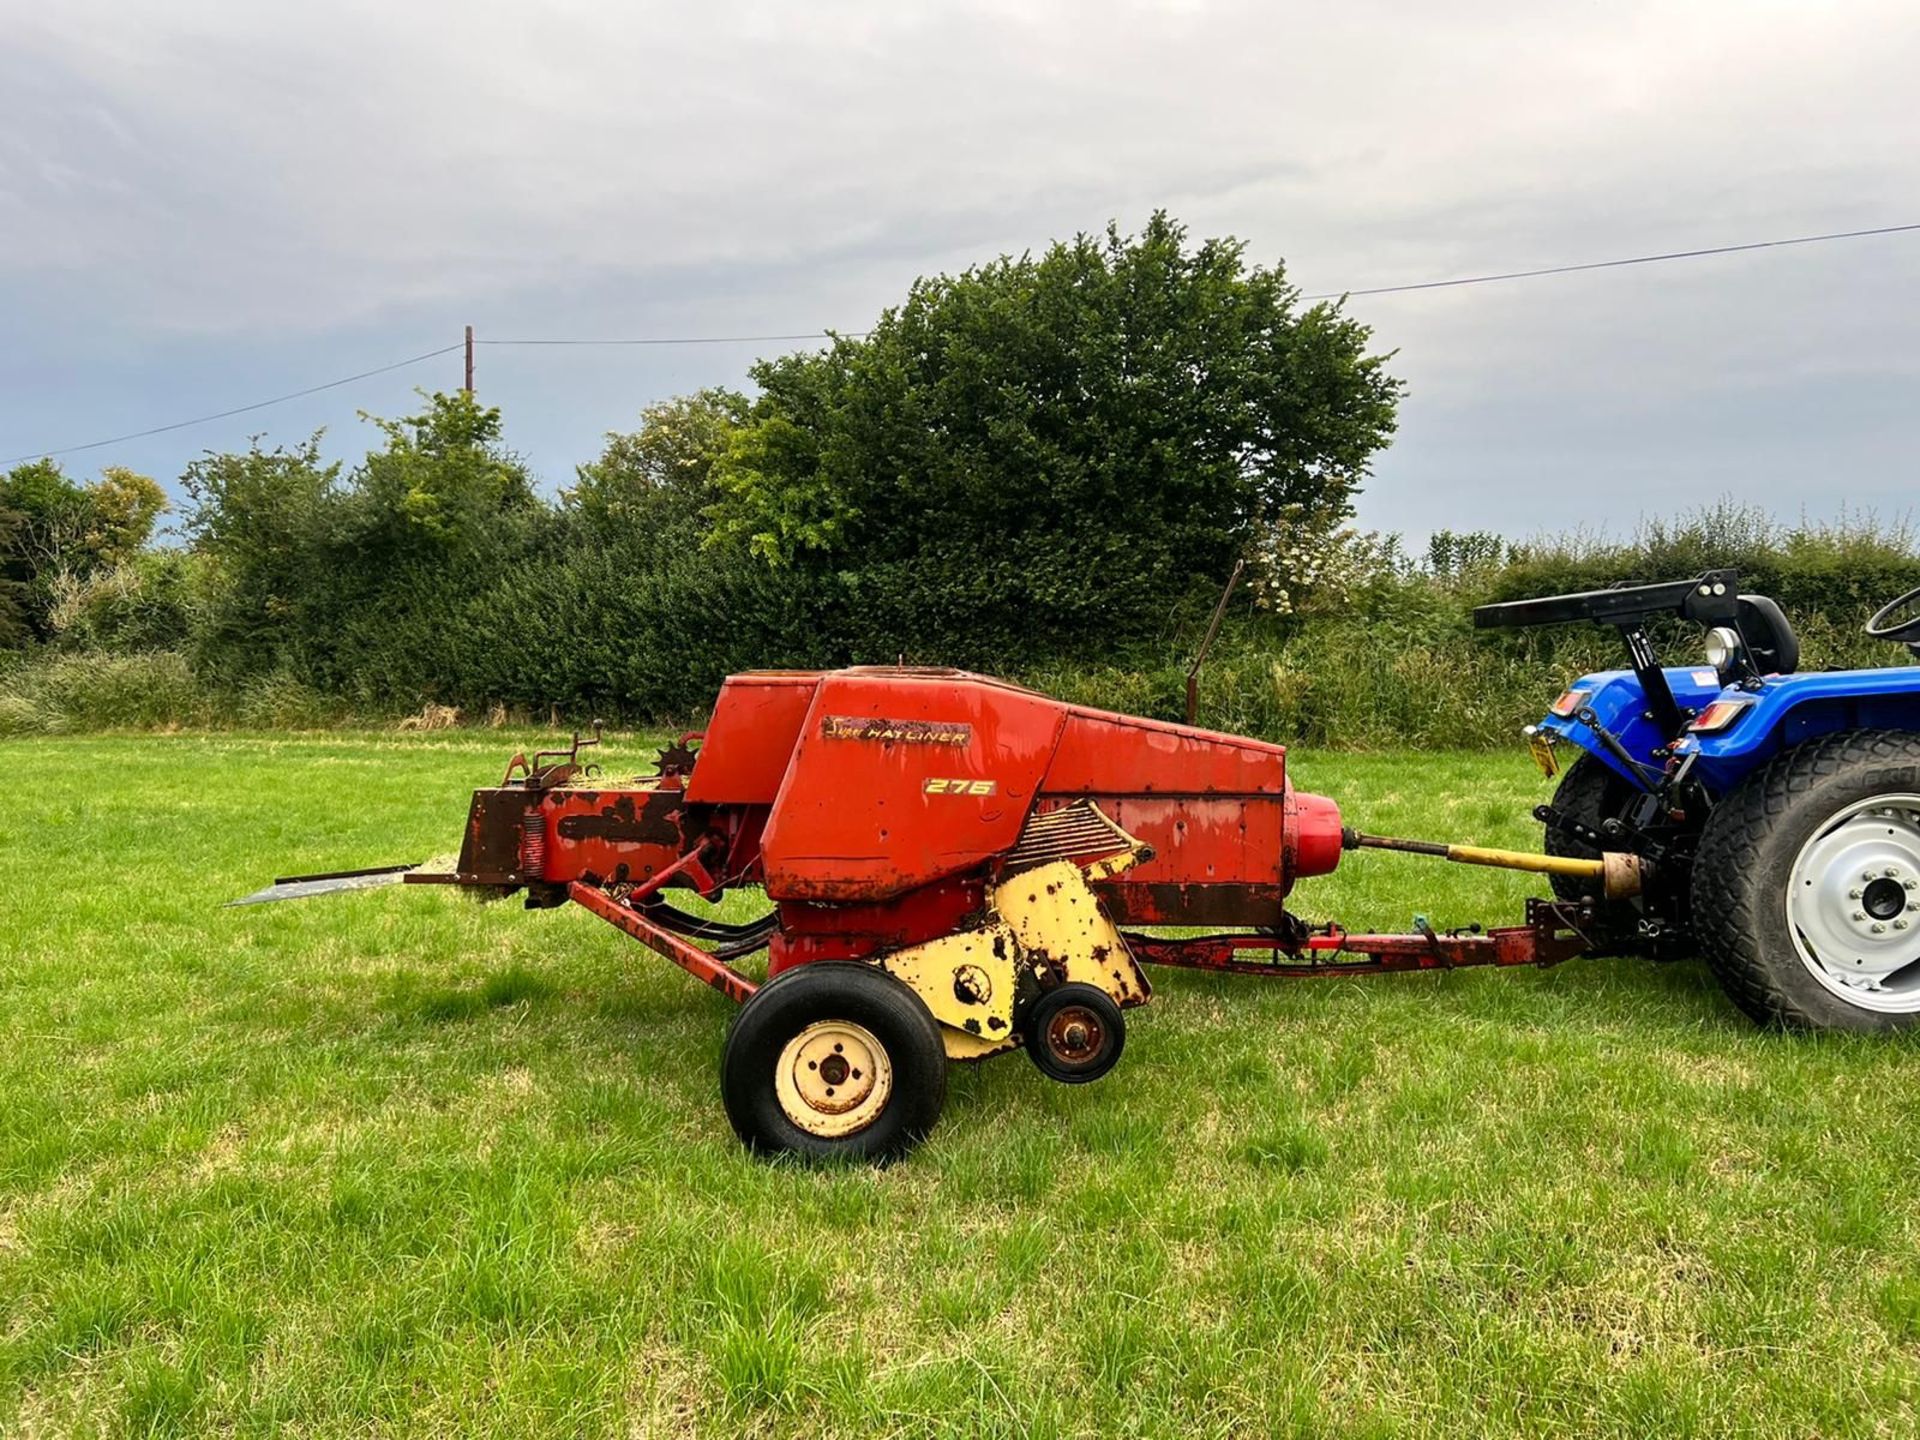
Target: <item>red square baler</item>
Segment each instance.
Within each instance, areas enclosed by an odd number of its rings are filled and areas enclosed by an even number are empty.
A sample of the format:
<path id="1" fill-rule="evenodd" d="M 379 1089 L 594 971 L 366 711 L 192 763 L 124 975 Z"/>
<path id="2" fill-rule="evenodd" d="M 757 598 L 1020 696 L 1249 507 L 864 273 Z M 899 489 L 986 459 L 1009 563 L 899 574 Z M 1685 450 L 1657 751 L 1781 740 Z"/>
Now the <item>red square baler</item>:
<path id="1" fill-rule="evenodd" d="M 1581 905 L 1535 903 L 1524 926 L 1477 934 L 1359 935 L 1301 924 L 1285 906 L 1294 881 L 1331 872 L 1356 836 L 1330 800 L 1291 789 L 1281 745 L 1071 705 L 1004 681 L 945 669 L 863 667 L 827 672 L 754 672 L 725 681 L 706 729 L 662 751 L 656 774 L 612 784 L 570 750 L 514 757 L 501 784 L 474 792 L 459 861 L 449 873 L 406 868 L 280 881 L 250 901 L 394 880 L 523 892 L 531 908 L 577 902 L 741 1004 L 722 1057 L 722 1096 L 737 1132 L 755 1149 L 887 1159 L 911 1147 L 931 1128 L 944 1102 L 946 1065 L 1024 1048 L 1046 1075 L 1074 1083 L 1104 1075 L 1121 1055 L 1126 1011 L 1151 997 L 1144 964 L 1180 965 L 1270 975 L 1343 974 L 1557 960 L 1583 949 Z M 768 912 L 751 923 L 724 922 L 673 904 L 675 891 L 713 901 L 744 887 L 764 891 Z M 766 980 L 751 979 L 737 963 L 764 948 Z M 1178 927 L 1184 936 L 1147 935 L 1141 927 Z"/>

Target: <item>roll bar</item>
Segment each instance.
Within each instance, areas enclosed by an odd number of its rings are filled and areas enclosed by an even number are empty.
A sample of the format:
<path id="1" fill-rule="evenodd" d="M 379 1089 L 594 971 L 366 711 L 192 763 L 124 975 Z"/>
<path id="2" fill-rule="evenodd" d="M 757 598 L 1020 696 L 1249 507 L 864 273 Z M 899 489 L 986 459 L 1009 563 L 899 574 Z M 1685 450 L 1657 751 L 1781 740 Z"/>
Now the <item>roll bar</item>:
<path id="1" fill-rule="evenodd" d="M 1588 621 L 1627 627 L 1657 616 L 1672 614 L 1708 626 L 1735 622 L 1739 612 L 1739 577 L 1737 569 L 1711 570 L 1692 580 L 1613 588 L 1485 605 L 1473 610 L 1475 628 L 1503 628 Z"/>
<path id="2" fill-rule="evenodd" d="M 1629 652 L 1632 668 L 1644 691 L 1650 717 L 1669 742 L 1682 734 L 1689 717 L 1680 710 L 1646 629 L 1647 620 L 1671 614 L 1708 626 L 1737 623 L 1740 615 L 1739 576 L 1735 569 L 1710 570 L 1692 580 L 1607 589 L 1480 606 L 1473 611 L 1475 628 L 1498 628 L 1591 621 L 1618 628 Z"/>

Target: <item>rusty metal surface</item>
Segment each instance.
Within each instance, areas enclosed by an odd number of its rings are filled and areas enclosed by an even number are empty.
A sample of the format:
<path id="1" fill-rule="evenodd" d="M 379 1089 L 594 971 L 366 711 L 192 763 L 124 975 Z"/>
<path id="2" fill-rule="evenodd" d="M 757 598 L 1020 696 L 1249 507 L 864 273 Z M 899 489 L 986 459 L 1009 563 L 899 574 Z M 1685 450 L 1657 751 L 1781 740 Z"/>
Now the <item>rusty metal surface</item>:
<path id="1" fill-rule="evenodd" d="M 1145 963 L 1246 975 L 1296 978 L 1412 972 L 1492 965 L 1502 967 L 1555 964 L 1592 951 L 1593 916 L 1590 907 L 1574 902 L 1529 900 L 1525 925 L 1495 928 L 1482 933 L 1353 934 L 1332 926 L 1323 931 L 1285 935 L 1240 933 L 1178 938 L 1126 934 L 1135 955 Z"/>
<path id="2" fill-rule="evenodd" d="M 986 904 L 986 883 L 980 876 L 962 876 L 935 883 L 885 903 L 824 905 L 799 900 L 779 903 L 780 928 L 770 942 L 769 975 L 776 975 L 797 964 L 829 959 L 842 960 L 865 959 L 881 952 L 922 943 L 976 923 Z"/>
<path id="3" fill-rule="evenodd" d="M 1010 874 L 1059 859 L 1089 859 L 1119 853 L 1132 848 L 1135 838 L 1115 824 L 1092 800 L 1084 798 L 1065 805 L 1037 810 L 1029 816 L 1016 842 L 1001 862 L 1002 873 Z"/>
<path id="4" fill-rule="evenodd" d="M 812 1023 L 787 1042 L 775 1065 L 775 1098 L 789 1120 L 806 1132 L 828 1138 L 850 1135 L 871 1125 L 885 1109 L 894 1084 L 891 1057 L 877 1038 L 864 1027 L 847 1020 L 831 1019 Z"/>
<path id="5" fill-rule="evenodd" d="M 1072 981 L 1094 985 L 1123 1007 L 1146 1003 L 1152 991 L 1126 942 L 1077 865 L 1063 860 L 1030 870 L 1002 884 L 994 893 L 994 909 L 1010 925 L 1025 962 L 1043 975 L 1045 987 Z"/>
<path id="6" fill-rule="evenodd" d="M 1088 1006 L 1075 1004 L 1062 1007 L 1051 1016 L 1045 1028 L 1044 1043 L 1053 1055 L 1066 1065 L 1081 1065 L 1098 1054 L 1105 1040 L 1104 1028 L 1098 1015 Z"/>
<path id="7" fill-rule="evenodd" d="M 575 790 L 564 797 L 565 809 L 559 814 L 554 830 L 560 840 L 573 842 L 598 841 L 614 844 L 680 847 L 683 841 L 680 820 L 685 804 L 683 793 L 672 789 L 617 791 Z"/>
<path id="8" fill-rule="evenodd" d="M 979 928 L 952 934 L 882 956 L 877 963 L 916 992 L 940 1025 L 949 1059 L 972 1061 L 1011 1047 L 1016 1043 L 1013 1021 L 1023 955 L 1010 925 L 998 918 Z"/>
<path id="9" fill-rule="evenodd" d="M 713 955 L 669 932 L 639 911 L 610 897 L 603 889 L 576 880 L 567 887 L 567 896 L 584 908 L 612 924 L 738 1004 L 751 997 L 759 988 L 754 982 Z"/>
<path id="10" fill-rule="evenodd" d="M 1100 885 L 1100 891 L 1111 913 L 1119 923 L 1134 925 L 1221 925 L 1269 929 L 1281 923 L 1286 896 L 1279 883 L 1202 883 L 1173 881 L 1159 882 L 1130 877 L 1126 881 Z"/>
<path id="11" fill-rule="evenodd" d="M 1068 718 L 1042 789 L 1050 795 L 1279 795 L 1285 786 L 1285 749 L 1280 745 L 1181 725 L 1077 707 L 1066 707 Z"/>
<path id="12" fill-rule="evenodd" d="M 1066 707 L 1042 696 L 980 677 L 943 672 L 849 670 L 823 675 L 763 836 L 765 885 L 773 899 L 879 903 L 986 864 L 1011 848 L 1020 833 L 1041 775 L 1052 757 Z M 992 780 L 991 794 L 928 792 L 927 779 Z"/>
<path id="13" fill-rule="evenodd" d="M 693 803 L 771 806 L 779 790 L 820 678 L 819 672 L 748 673 L 729 677 L 723 684 L 686 789 Z"/>
<path id="14" fill-rule="evenodd" d="M 876 962 L 912 988 L 940 1024 L 949 1060 L 975 1060 L 1013 1048 L 1020 1038 L 1018 1015 L 1044 992 L 1071 981 L 1094 986 L 1123 1007 L 1144 1004 L 1152 994 L 1145 977 L 1078 864 L 1064 860 L 1029 869 L 996 887 L 986 909 L 964 928 L 909 947 L 879 954 Z"/>
<path id="15" fill-rule="evenodd" d="M 526 792 L 518 787 L 477 789 L 473 795 L 456 872 L 476 883 L 508 883 L 520 880 L 520 824 L 527 802 Z"/>

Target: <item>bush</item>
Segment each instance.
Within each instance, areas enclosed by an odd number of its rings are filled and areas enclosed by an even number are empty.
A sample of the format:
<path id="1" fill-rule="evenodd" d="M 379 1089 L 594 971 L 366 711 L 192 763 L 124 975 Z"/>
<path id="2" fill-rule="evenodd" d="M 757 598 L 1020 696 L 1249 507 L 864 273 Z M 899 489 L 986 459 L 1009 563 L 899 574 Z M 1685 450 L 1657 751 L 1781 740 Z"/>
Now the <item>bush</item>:
<path id="1" fill-rule="evenodd" d="M 1203 611 L 1236 560 L 1284 557 L 1269 533 L 1324 535 L 1350 512 L 1350 497 L 1393 428 L 1398 389 L 1365 327 L 1326 303 L 1304 306 L 1278 267 L 1249 266 L 1237 241 L 1188 244 L 1182 227 L 1157 214 L 1138 236 L 1086 236 L 954 274 L 923 278 L 862 337 L 755 366 L 760 393 L 716 468 L 715 540 L 739 545 L 783 575 L 800 575 L 820 602 L 807 631 L 841 658 L 909 657 L 981 666 L 1110 655 L 1165 635 L 1167 615 Z"/>
<path id="2" fill-rule="evenodd" d="M 178 551 L 147 552 L 87 574 L 60 576 L 53 584 L 48 624 L 55 642 L 63 649 L 132 653 L 183 648 L 194 630 L 194 590 L 198 558 Z"/>
<path id="3" fill-rule="evenodd" d="M 0 735 L 53 734 L 108 728 L 163 728 L 214 723 L 219 711 L 185 656 L 171 651 L 122 655 L 97 654 L 44 654 L 17 667 L 0 679 Z"/>
<path id="4" fill-rule="evenodd" d="M 1780 598 L 1801 639 L 1806 670 L 1908 664 L 1902 648 L 1866 639 L 1860 627 L 1878 605 L 1920 584 L 1920 558 L 1911 529 L 1857 517 L 1834 525 L 1784 526 L 1749 508 L 1725 504 L 1644 527 L 1629 541 L 1605 541 L 1583 534 L 1538 538 L 1510 548 L 1492 536 L 1437 536 L 1430 556 L 1416 565 L 1391 542 L 1368 536 L 1333 537 L 1307 583 L 1290 593 L 1287 614 L 1261 613 L 1242 603 L 1224 628 L 1201 678 L 1199 720 L 1210 727 L 1321 748 L 1474 747 L 1509 743 L 1569 681 L 1587 672 L 1625 666 L 1619 635 L 1603 627 L 1574 625 L 1515 631 L 1474 631 L 1470 611 L 1479 603 L 1638 581 L 1667 580 L 1726 565 L 1741 569 L 1744 589 Z M 1184 710 L 1184 674 L 1201 628 L 1190 623 L 1173 631 L 1165 645 L 1101 663 L 1062 661 L 1026 668 L 1026 683 L 1076 702 L 1175 720 Z M 1670 663 L 1685 663 L 1700 652 L 1698 630 L 1677 621 L 1657 629 Z"/>

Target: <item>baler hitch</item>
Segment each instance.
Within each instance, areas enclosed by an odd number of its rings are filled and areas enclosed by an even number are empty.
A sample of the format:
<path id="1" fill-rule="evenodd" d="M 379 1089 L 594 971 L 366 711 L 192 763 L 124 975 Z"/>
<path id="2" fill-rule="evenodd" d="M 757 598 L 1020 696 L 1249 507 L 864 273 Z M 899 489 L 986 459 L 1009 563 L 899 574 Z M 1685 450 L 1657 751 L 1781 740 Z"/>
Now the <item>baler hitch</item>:
<path id="1" fill-rule="evenodd" d="M 1375 975 L 1487 966 L 1551 966 L 1593 950 L 1594 914 L 1588 903 L 1529 900 L 1525 924 L 1480 931 L 1477 927 L 1440 933 L 1425 925 L 1412 934 L 1352 933 L 1334 924 L 1291 936 L 1232 933 L 1173 939 L 1128 932 L 1126 937 L 1137 958 L 1147 963 L 1241 975 L 1286 978 Z"/>

